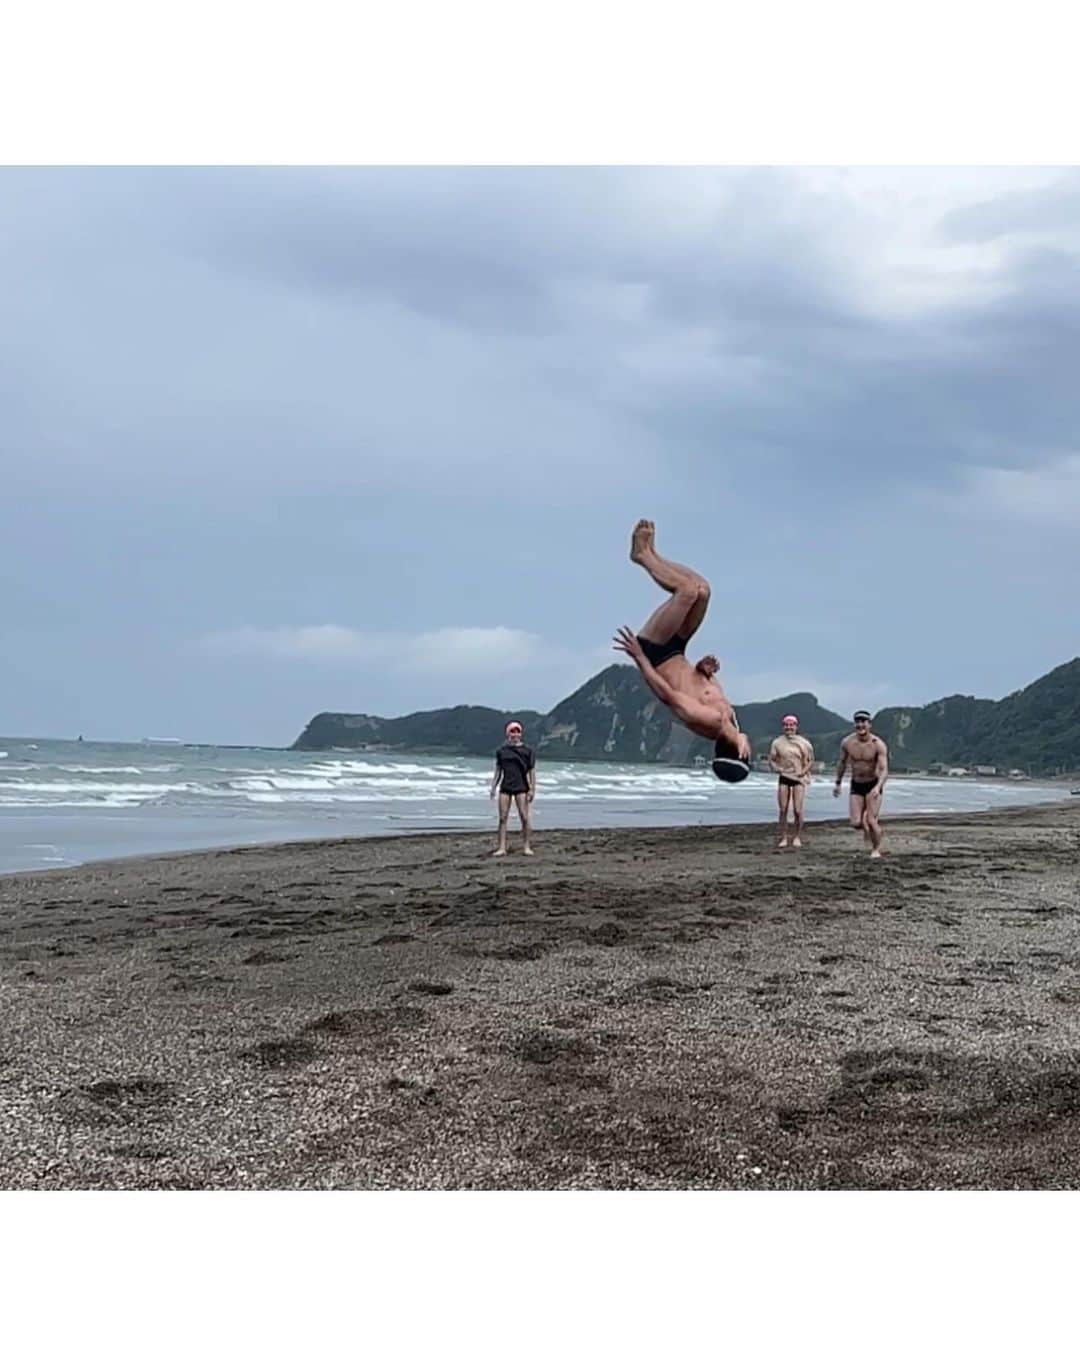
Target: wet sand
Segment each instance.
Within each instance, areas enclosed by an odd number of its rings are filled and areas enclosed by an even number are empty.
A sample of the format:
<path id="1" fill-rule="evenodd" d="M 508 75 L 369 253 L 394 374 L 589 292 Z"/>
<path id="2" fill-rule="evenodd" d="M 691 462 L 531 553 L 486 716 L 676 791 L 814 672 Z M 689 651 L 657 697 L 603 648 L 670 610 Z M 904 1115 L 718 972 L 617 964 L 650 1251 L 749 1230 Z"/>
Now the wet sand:
<path id="1" fill-rule="evenodd" d="M 741 1189 L 1076 1188 L 1080 1181 L 1080 802 L 973 815 L 886 821 L 888 857 L 872 863 L 849 828 L 814 824 L 802 853 L 777 851 L 767 826 L 540 833 L 535 858 L 489 859 L 490 837 L 470 834 L 315 842 L 89 865 L 68 871 L 0 877 L 0 1184 L 5 1188 L 737 1188 Z"/>

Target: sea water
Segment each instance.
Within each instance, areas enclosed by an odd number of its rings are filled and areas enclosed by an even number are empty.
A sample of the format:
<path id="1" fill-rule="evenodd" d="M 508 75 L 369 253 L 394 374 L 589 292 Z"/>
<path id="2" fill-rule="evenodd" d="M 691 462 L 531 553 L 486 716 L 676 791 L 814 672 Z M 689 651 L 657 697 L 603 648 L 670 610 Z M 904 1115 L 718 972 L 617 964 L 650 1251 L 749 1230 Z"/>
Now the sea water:
<path id="1" fill-rule="evenodd" d="M 97 859 L 263 842 L 429 831 L 494 829 L 495 808 L 488 795 L 494 762 L 486 758 L 345 751 L 307 752 L 257 748 L 0 739 L 0 873 L 68 866 Z M 560 762 L 540 757 L 534 815 L 536 829 L 717 824 L 768 821 L 776 817 L 775 776 L 757 773 L 735 787 L 718 783 L 707 768 Z M 893 777 L 887 787 L 889 814 L 977 810 L 1068 798 L 1068 787 L 988 781 Z M 807 790 L 809 821 L 846 816 L 847 798 L 834 799 L 830 773 Z"/>

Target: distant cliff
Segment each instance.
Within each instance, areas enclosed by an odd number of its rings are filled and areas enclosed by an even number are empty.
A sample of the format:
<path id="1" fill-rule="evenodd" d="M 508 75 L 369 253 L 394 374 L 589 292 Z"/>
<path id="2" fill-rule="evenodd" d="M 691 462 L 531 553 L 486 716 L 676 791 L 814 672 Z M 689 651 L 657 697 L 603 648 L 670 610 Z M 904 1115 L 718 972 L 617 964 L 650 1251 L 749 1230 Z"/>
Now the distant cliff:
<path id="1" fill-rule="evenodd" d="M 292 748 L 297 750 L 372 749 L 488 755 L 502 741 L 505 723 L 513 717 L 525 725 L 527 742 L 554 759 L 687 764 L 697 755 L 711 755 L 711 744 L 689 732 L 652 696 L 633 665 L 615 663 L 599 673 L 546 714 L 531 710 L 497 710 L 485 707 L 463 706 L 388 719 L 362 714 L 320 713 L 310 722 Z M 796 693 L 779 700 L 743 705 L 737 709 L 741 726 L 762 751 L 777 733 L 781 716 L 792 711 L 800 718 L 800 727 L 809 737 L 844 731 L 849 722 L 821 707 L 811 693 Z"/>

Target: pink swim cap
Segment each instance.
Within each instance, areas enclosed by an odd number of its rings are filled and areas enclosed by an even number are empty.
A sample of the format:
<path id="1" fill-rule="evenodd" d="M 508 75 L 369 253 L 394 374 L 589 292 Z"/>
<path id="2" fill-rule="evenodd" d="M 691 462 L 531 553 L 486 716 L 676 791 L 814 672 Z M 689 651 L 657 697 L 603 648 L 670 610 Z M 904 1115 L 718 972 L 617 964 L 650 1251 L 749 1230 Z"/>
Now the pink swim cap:
<path id="1" fill-rule="evenodd" d="M 511 721 L 506 726 L 505 731 L 507 735 L 513 732 L 523 732 L 523 727 L 518 721 Z"/>
<path id="2" fill-rule="evenodd" d="M 798 718 L 793 715 L 788 715 L 783 718 L 783 725 L 798 725 Z"/>

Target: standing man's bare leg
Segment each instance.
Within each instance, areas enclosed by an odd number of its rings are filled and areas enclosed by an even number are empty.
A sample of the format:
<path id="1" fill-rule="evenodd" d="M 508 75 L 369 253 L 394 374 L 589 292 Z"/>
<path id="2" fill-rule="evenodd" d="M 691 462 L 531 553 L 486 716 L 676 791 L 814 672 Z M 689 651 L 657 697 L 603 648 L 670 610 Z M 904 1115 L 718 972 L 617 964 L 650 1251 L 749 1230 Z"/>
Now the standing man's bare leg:
<path id="1" fill-rule="evenodd" d="M 878 819 L 881 802 L 879 797 L 875 803 L 868 800 L 864 816 L 864 822 L 867 836 L 871 846 L 870 858 L 876 858 L 882 857 L 881 848 L 883 837 L 883 830 Z"/>
<path id="2" fill-rule="evenodd" d="M 791 789 L 791 798 L 794 817 L 794 835 L 791 846 L 798 848 L 802 846 L 801 836 L 804 820 L 804 803 L 806 788 L 802 784 Z"/>
<path id="3" fill-rule="evenodd" d="M 710 595 L 709 583 L 690 568 L 661 557 L 655 550 L 655 524 L 643 519 L 634 527 L 630 553 L 631 560 L 644 568 L 656 583 L 671 594 L 672 598 L 656 609 L 637 635 L 662 644 L 677 636 L 691 637 L 703 621 Z"/>
<path id="4" fill-rule="evenodd" d="M 778 786 L 779 828 L 778 847 L 784 848 L 788 846 L 787 830 L 789 803 L 792 790 L 781 782 Z"/>
<path id="5" fill-rule="evenodd" d="M 515 801 L 523 832 L 523 851 L 525 855 L 532 856 L 533 852 L 531 845 L 531 806 L 525 794 L 516 794 Z"/>
<path id="6" fill-rule="evenodd" d="M 849 798 L 849 821 L 852 828 L 866 834 L 864 803 L 864 798 L 851 791 Z"/>
<path id="7" fill-rule="evenodd" d="M 500 793 L 498 799 L 498 806 L 499 818 L 497 848 L 492 855 L 497 857 L 505 856 L 507 852 L 507 838 L 508 820 L 511 798 L 507 793 Z"/>

